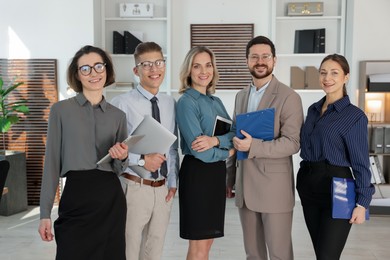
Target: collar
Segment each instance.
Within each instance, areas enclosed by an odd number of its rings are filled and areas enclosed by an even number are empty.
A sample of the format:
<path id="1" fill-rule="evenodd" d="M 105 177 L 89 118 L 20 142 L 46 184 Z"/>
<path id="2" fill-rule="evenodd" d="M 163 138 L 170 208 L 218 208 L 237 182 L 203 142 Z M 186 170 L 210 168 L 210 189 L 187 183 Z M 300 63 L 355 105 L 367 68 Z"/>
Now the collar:
<path id="1" fill-rule="evenodd" d="M 333 103 L 328 105 L 328 107 L 333 109 L 337 111 L 338 112 L 342 111 L 345 108 L 351 104 L 350 101 L 349 96 L 347 95 Z M 326 96 L 325 96 L 314 105 L 317 111 L 321 111 L 323 105 L 326 99 Z"/>
<path id="2" fill-rule="evenodd" d="M 204 97 L 208 97 L 212 98 L 214 97 L 210 94 L 206 94 L 206 95 L 202 93 L 201 93 L 193 88 L 192 87 L 188 87 L 190 88 L 186 89 L 185 93 L 189 95 L 195 99 L 198 99 L 203 96 Z"/>
<path id="3" fill-rule="evenodd" d="M 250 87 L 250 91 L 253 92 L 257 92 L 258 94 L 265 91 L 266 89 L 269 85 L 271 81 L 271 80 L 269 81 L 261 88 L 257 90 L 257 87 L 252 83 L 254 82 L 251 82 Z"/>
<path id="4" fill-rule="evenodd" d="M 160 100 L 159 95 L 160 97 L 160 92 L 159 92 L 155 95 L 152 94 L 146 90 L 139 84 L 138 84 L 136 88 L 138 92 L 142 95 L 147 99 L 149 100 L 155 96 Z"/>
<path id="5" fill-rule="evenodd" d="M 75 98 L 77 102 L 78 102 L 80 106 L 85 106 L 88 102 L 90 105 L 90 102 L 86 99 L 85 95 L 81 92 L 77 94 Z M 102 100 L 101 101 L 98 105 L 103 112 L 105 112 L 107 108 L 107 101 L 106 101 L 104 96 L 102 96 Z"/>

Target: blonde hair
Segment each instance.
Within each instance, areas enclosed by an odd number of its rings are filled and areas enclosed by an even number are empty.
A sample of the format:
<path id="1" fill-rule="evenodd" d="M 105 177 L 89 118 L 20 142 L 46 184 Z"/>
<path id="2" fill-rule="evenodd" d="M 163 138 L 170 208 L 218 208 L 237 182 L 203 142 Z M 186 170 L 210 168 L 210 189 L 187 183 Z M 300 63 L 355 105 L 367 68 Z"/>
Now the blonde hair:
<path id="1" fill-rule="evenodd" d="M 190 88 L 192 83 L 191 76 L 191 70 L 194 58 L 197 54 L 205 52 L 209 54 L 211 58 L 213 69 L 214 67 L 214 74 L 213 78 L 209 84 L 206 91 L 209 94 L 214 94 L 215 92 L 216 85 L 219 79 L 219 74 L 216 66 L 216 62 L 214 53 L 208 48 L 204 46 L 196 46 L 191 49 L 187 54 L 181 67 L 180 74 L 180 81 L 181 83 L 179 91 L 180 94 L 183 94 L 186 90 Z"/>

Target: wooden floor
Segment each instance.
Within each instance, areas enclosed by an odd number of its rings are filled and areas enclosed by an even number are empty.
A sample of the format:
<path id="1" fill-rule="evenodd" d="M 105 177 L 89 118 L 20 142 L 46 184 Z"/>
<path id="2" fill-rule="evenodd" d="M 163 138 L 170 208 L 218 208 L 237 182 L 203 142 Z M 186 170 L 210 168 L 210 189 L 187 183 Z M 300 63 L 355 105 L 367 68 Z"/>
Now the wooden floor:
<path id="1" fill-rule="evenodd" d="M 29 207 L 28 211 L 10 216 L 6 217 L 0 215 L 0 260 L 53 260 L 55 255 L 55 243 L 42 242 L 39 237 L 37 230 L 39 222 L 39 209 L 35 207 Z M 352 229 L 341 259 L 346 260 L 386 260 L 390 259 L 390 216 L 371 216 L 371 220 L 362 225 L 354 225 Z M 225 231 L 225 237 L 216 239 L 212 248 L 210 259 L 222 260 L 245 260 L 245 255 L 243 245 L 241 228 L 237 210 L 232 199 L 228 199 L 227 203 Z M 163 256 L 163 260 L 181 260 L 185 259 L 187 248 L 187 241 L 179 238 L 178 233 L 178 200 L 176 196 L 167 235 Z M 308 233 L 305 226 L 302 214 L 302 209 L 298 201 L 294 212 L 293 239 L 295 260 L 311 260 L 315 259 Z M 56 207 L 53 211 L 53 219 L 56 219 Z"/>

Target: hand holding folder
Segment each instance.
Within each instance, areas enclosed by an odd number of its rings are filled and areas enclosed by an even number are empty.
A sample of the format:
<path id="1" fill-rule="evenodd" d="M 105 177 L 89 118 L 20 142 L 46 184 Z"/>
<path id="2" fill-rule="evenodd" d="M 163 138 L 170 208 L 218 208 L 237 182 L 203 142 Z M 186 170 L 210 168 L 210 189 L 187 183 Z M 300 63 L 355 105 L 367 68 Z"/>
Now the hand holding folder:
<path id="1" fill-rule="evenodd" d="M 352 213 L 356 205 L 355 180 L 346 178 L 333 177 L 332 182 L 332 218 L 337 219 L 349 219 L 352 217 Z M 369 211 L 370 210 L 366 209 L 366 220 L 370 219 L 369 218 Z"/>
<path id="2" fill-rule="evenodd" d="M 155 153 L 166 154 L 173 143 L 176 141 L 177 137 L 151 116 L 149 115 L 145 115 L 142 121 L 132 133 L 134 135 L 144 135 L 144 138 L 130 148 L 129 146 L 129 152 L 136 154 L 144 154 Z M 147 177 L 150 173 L 143 167 L 136 165 L 129 165 L 130 168 L 135 172 L 142 178 Z"/>
<path id="3" fill-rule="evenodd" d="M 128 146 L 129 150 L 145 136 L 143 135 L 131 135 L 127 137 L 122 143 L 124 143 Z M 104 157 L 97 162 L 97 164 L 100 164 L 105 163 L 111 161 L 111 157 L 109 153 L 107 153 Z"/>
<path id="4" fill-rule="evenodd" d="M 260 139 L 268 141 L 274 139 L 274 126 L 275 108 L 268 108 L 266 109 L 260 110 L 252 112 L 240 114 L 236 116 L 236 136 L 243 140 L 244 136 L 241 132 L 242 129 L 249 134 L 254 138 Z M 248 152 L 243 152 L 237 151 L 237 159 L 239 160 L 248 159 Z"/>

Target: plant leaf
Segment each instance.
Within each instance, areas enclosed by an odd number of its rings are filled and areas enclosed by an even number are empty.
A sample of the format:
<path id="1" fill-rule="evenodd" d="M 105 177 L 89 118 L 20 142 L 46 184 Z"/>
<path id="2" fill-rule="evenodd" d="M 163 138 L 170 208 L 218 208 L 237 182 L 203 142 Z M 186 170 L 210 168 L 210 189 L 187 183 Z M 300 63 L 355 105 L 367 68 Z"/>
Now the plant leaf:
<path id="1" fill-rule="evenodd" d="M 8 88 L 7 88 L 3 94 L 3 98 L 7 96 L 8 94 L 21 85 L 25 83 L 21 82 L 17 82 L 19 83 L 14 83 L 16 84 L 12 85 Z"/>
<path id="2" fill-rule="evenodd" d="M 9 101 L 8 106 L 20 105 L 28 103 L 27 102 L 27 100 L 23 99 L 19 100 L 18 100 L 14 102 L 10 102 Z"/>
<path id="3" fill-rule="evenodd" d="M 0 118 L 0 132 L 3 133 L 7 132 L 10 128 L 11 126 L 11 122 L 7 119 L 9 118 Z"/>
<path id="4" fill-rule="evenodd" d="M 29 108 L 25 105 L 27 101 L 23 99 L 14 101 L 10 100 L 7 100 L 8 94 L 24 83 L 22 82 L 18 82 L 12 81 L 9 86 L 5 88 L 3 79 L 0 76 L 0 132 L 3 133 L 8 132 L 11 126 L 19 121 L 19 115 L 16 113 L 21 113 L 25 114 L 29 113 Z"/>
<path id="5" fill-rule="evenodd" d="M 20 112 L 24 114 L 30 113 L 29 112 L 29 108 L 27 106 L 23 105 L 19 105 L 17 106 L 12 106 L 12 110 L 16 112 Z"/>

